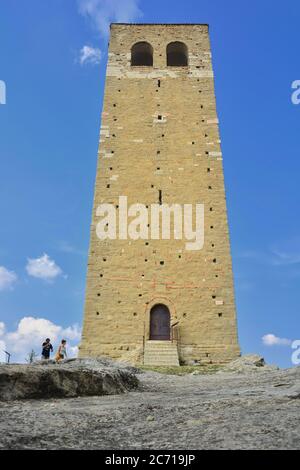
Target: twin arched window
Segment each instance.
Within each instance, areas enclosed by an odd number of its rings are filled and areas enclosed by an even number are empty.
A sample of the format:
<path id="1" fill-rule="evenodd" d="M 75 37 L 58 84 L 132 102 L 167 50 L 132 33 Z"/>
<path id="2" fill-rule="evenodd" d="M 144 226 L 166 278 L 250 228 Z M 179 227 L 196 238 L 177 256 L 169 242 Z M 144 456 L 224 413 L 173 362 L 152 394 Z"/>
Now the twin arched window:
<path id="1" fill-rule="evenodd" d="M 151 45 L 149 43 L 145 42 L 139 42 L 135 44 L 134 44 L 131 50 L 131 65 L 134 66 L 153 66 L 153 49 Z"/>
<path id="2" fill-rule="evenodd" d="M 131 53 L 131 66 L 153 66 L 153 47 L 147 42 L 138 42 L 132 46 Z M 188 49 L 186 45 L 182 42 L 176 41 L 177 42 L 172 42 L 167 45 L 166 53 L 167 55 L 167 66 L 188 66 Z"/>
<path id="3" fill-rule="evenodd" d="M 180 42 L 172 42 L 168 44 L 167 49 L 167 66 L 187 66 L 188 64 L 188 51 L 187 47 L 184 43 Z"/>

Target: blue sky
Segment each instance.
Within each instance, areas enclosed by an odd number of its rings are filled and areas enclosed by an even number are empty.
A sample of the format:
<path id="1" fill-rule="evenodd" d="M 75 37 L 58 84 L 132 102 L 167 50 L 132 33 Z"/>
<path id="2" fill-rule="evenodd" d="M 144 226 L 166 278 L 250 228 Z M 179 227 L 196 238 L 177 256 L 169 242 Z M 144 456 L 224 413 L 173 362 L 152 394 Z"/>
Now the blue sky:
<path id="1" fill-rule="evenodd" d="M 300 338 L 300 326 L 298 301 L 300 280 L 299 160 L 300 107 L 291 103 L 291 83 L 300 78 L 299 53 L 299 28 L 300 4 L 295 0 L 285 2 L 222 0 L 187 0 L 183 2 L 148 0 L 81 0 L 0 0 L 0 79 L 6 83 L 6 104 L 0 107 L 0 346 L 10 348 L 16 360 L 22 360 L 32 345 L 39 353 L 39 337 L 49 331 L 56 342 L 64 334 L 74 348 L 78 342 L 82 318 L 88 245 L 108 39 L 106 32 L 109 21 L 177 22 L 209 23 L 212 48 L 218 111 L 220 122 L 238 316 L 239 338 L 243 353 L 254 352 L 263 354 L 268 362 L 291 367 L 291 348 L 289 342 Z M 275 336 L 269 337 L 269 345 L 263 344 L 262 337 L 268 334 Z"/>

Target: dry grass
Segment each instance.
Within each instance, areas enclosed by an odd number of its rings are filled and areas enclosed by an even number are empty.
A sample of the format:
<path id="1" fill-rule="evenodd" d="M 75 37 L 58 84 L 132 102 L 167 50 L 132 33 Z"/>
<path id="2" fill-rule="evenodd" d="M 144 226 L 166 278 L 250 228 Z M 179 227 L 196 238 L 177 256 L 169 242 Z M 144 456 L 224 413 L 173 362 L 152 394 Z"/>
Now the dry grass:
<path id="1" fill-rule="evenodd" d="M 199 365 L 195 366 L 139 366 L 140 369 L 147 371 L 152 371 L 157 372 L 162 374 L 173 375 L 183 375 L 190 374 L 194 372 L 200 375 L 203 374 L 212 374 L 216 372 L 222 368 L 222 366 L 216 365 Z"/>

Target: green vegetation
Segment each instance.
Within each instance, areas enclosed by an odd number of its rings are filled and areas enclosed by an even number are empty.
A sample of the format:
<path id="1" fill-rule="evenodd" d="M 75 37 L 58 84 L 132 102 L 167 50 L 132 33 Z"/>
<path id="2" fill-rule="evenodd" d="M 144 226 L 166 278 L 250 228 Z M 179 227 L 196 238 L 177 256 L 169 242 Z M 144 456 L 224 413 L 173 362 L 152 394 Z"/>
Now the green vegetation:
<path id="1" fill-rule="evenodd" d="M 216 365 L 198 365 L 196 366 L 139 366 L 140 369 L 147 371 L 152 371 L 157 372 L 162 374 L 173 375 L 183 375 L 190 374 L 194 372 L 198 374 L 212 374 L 216 372 L 222 368 L 222 366 Z"/>

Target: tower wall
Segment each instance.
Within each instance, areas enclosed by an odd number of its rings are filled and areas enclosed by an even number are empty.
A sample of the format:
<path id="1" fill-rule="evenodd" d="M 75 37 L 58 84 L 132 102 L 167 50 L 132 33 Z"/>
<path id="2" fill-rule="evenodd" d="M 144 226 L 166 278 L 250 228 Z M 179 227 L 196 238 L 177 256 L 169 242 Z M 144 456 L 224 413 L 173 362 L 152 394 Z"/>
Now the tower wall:
<path id="1" fill-rule="evenodd" d="M 208 29 L 208 25 L 140 25 L 112 24 L 111 30 L 99 148 L 89 255 L 83 332 L 80 353 L 81 357 L 105 355 L 143 362 L 143 346 L 149 337 L 150 311 L 155 304 L 162 303 L 169 307 L 172 323 L 179 322 L 176 328 L 181 363 L 189 363 L 193 361 L 223 363 L 239 355 L 230 249 L 221 154 Z M 164 204 L 204 204 L 204 248 L 197 251 L 186 251 L 186 240 L 99 240 L 95 232 L 99 218 L 96 214 L 97 207 L 105 202 L 114 204 L 118 214 L 119 196 L 127 196 L 128 204 L 141 203 L 148 206 L 159 201 L 159 190 Z M 166 67 L 166 46 L 173 41 L 182 41 L 188 47 L 188 67 Z M 140 41 L 146 41 L 153 46 L 153 66 L 131 67 L 131 46 Z"/>

